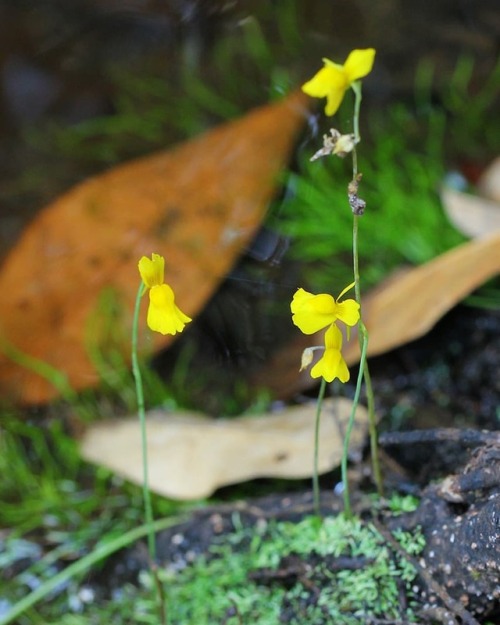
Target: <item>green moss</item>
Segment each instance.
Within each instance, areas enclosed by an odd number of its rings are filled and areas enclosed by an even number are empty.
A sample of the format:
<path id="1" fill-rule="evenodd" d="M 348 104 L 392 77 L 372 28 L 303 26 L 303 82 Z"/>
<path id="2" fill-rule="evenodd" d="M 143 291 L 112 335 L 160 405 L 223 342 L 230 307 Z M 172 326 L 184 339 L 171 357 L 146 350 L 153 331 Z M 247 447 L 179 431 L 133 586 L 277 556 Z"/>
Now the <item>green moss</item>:
<path id="1" fill-rule="evenodd" d="M 411 607 L 414 600 L 411 587 L 416 571 L 398 554 L 394 554 L 374 527 L 357 519 L 350 521 L 340 515 L 320 521 L 312 516 L 298 523 L 273 523 L 266 527 L 243 528 L 215 543 L 207 555 L 198 557 L 192 564 L 181 570 L 166 567 L 160 571 L 167 602 L 169 625 L 192 623 L 203 625 L 253 623 L 260 625 L 278 625 L 285 617 L 290 624 L 313 622 L 318 625 L 334 622 L 339 625 L 362 625 L 370 617 L 413 620 Z M 75 625 L 103 622 L 105 618 L 119 624 L 140 623 L 156 623 L 157 615 L 152 577 L 143 573 L 140 587 L 126 585 L 112 601 L 81 603 L 78 607 L 82 614 L 72 613 L 59 602 L 58 606 L 44 606 L 39 617 L 56 618 L 63 625 Z M 264 584 L 253 581 L 248 575 L 261 569 L 271 570 L 279 568 L 281 558 L 290 554 L 301 556 L 314 562 L 314 566 L 304 568 L 304 575 L 294 583 L 283 585 L 276 583 Z M 418 531 L 414 534 L 399 532 L 394 536 L 410 554 L 419 553 L 424 547 L 422 535 Z M 339 557 L 358 559 L 362 566 L 354 570 L 333 571 L 328 563 Z M 402 588 L 406 589 L 409 608 L 401 613 L 398 597 Z M 72 593 L 82 597 L 81 590 L 73 588 Z M 44 622 L 36 619 L 31 623 Z"/>

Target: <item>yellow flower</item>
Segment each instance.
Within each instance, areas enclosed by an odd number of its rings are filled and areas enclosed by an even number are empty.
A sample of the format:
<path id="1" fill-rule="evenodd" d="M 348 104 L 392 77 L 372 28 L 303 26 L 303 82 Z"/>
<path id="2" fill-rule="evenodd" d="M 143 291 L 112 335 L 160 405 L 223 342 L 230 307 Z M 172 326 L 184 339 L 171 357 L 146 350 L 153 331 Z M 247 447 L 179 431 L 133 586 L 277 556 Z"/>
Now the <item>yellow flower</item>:
<path id="1" fill-rule="evenodd" d="M 148 288 L 159 286 L 164 283 L 164 266 L 165 262 L 163 257 L 157 254 L 153 253 L 151 259 L 144 256 L 141 258 L 138 264 L 140 274 L 144 284 Z"/>
<path id="2" fill-rule="evenodd" d="M 344 65 L 337 64 L 326 58 L 323 59 L 324 67 L 316 73 L 314 77 L 302 86 L 302 90 L 309 96 L 320 98 L 326 97 L 327 101 L 325 109 L 325 114 L 330 117 L 336 113 L 342 101 L 346 91 L 351 86 L 353 82 L 369 74 L 373 66 L 376 51 L 372 48 L 362 50 L 356 49 L 350 53 Z"/>
<path id="3" fill-rule="evenodd" d="M 153 253 L 152 258 L 142 257 L 138 263 L 139 271 L 145 287 L 149 289 L 149 304 L 147 316 L 147 324 L 150 329 L 164 335 L 169 334 L 174 335 L 178 332 L 182 332 L 186 324 L 190 322 L 191 318 L 186 315 L 176 306 L 175 301 L 174 293 L 171 287 L 164 283 L 164 257 Z"/>
<path id="4" fill-rule="evenodd" d="M 345 361 L 342 356 L 341 352 L 342 344 L 342 334 L 335 324 L 332 324 L 325 333 L 325 351 L 321 358 L 311 370 L 311 377 L 316 378 L 322 377 L 329 383 L 338 378 L 343 384 L 349 380 L 350 374 Z"/>
<path id="5" fill-rule="evenodd" d="M 341 302 L 339 300 L 354 284 L 350 284 L 341 292 L 337 300 L 328 294 L 313 295 L 300 287 L 296 292 L 291 303 L 292 321 L 304 334 L 312 334 L 334 323 L 337 319 L 349 326 L 354 326 L 360 319 L 359 305 L 354 299 L 348 299 Z"/>

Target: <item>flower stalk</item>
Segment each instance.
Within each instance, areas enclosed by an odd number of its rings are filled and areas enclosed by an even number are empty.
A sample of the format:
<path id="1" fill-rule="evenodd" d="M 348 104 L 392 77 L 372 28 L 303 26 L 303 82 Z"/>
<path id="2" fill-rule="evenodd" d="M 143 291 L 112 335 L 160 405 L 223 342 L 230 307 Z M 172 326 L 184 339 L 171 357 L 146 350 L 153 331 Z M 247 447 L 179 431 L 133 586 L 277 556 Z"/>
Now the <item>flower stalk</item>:
<path id="1" fill-rule="evenodd" d="M 353 233 L 352 238 L 354 282 L 346 288 L 338 299 L 354 285 L 355 299 L 341 302 L 325 294 L 315 296 L 299 289 L 294 296 L 291 306 L 293 323 L 305 334 L 311 334 L 326 327 L 324 355 L 311 370 L 311 377 L 322 377 L 317 403 L 314 446 L 313 494 L 315 511 L 319 515 L 320 503 L 318 468 L 319 424 L 326 384 L 336 378 L 343 382 L 348 382 L 349 372 L 341 354 L 342 336 L 336 325 L 337 320 L 349 326 L 357 325 L 361 356 L 355 394 L 351 413 L 345 433 L 341 466 L 345 513 L 348 517 L 352 515 L 347 470 L 349 445 L 363 380 L 367 396 L 373 475 L 379 495 L 382 495 L 382 480 L 378 456 L 378 444 L 373 390 L 367 362 L 368 333 L 361 316 L 361 296 L 358 242 L 359 218 L 364 212 L 367 203 L 357 194 L 362 175 L 358 172 L 357 145 L 361 140 L 359 123 L 362 95 L 360 79 L 370 73 L 374 62 L 375 50 L 371 48 L 362 50 L 352 50 L 343 66 L 328 59 L 323 59 L 324 65 L 301 89 L 311 97 L 326 98 L 325 114 L 330 117 L 336 113 L 348 89 L 352 88 L 354 95 L 353 134 L 343 134 L 332 128 L 329 135 L 324 135 L 323 147 L 313 156 L 311 160 L 330 155 L 345 157 L 348 153 L 352 154 L 353 175 L 348 187 L 348 199 L 353 215 Z M 302 356 L 303 368 L 312 362 L 312 347 Z"/>
<path id="2" fill-rule="evenodd" d="M 319 469 L 319 452 L 320 430 L 321 412 L 326 389 L 326 381 L 324 377 L 322 377 L 316 405 L 316 409 L 314 431 L 314 458 L 312 482 L 313 488 L 313 505 L 316 516 L 320 517 L 321 512 L 320 503 Z"/>
<path id="3" fill-rule="evenodd" d="M 140 283 L 135 302 L 132 329 L 132 367 L 136 391 L 138 416 L 140 424 L 143 480 L 143 497 L 145 512 L 145 524 L 149 528 L 148 535 L 148 550 L 150 559 L 152 564 L 156 562 L 156 548 L 151 493 L 149 487 L 148 455 L 147 448 L 147 437 L 144 395 L 142 378 L 138 358 L 138 334 L 139 316 L 141 300 L 145 290 L 143 282 Z"/>
<path id="4" fill-rule="evenodd" d="M 178 332 L 183 332 L 184 326 L 192 320 L 176 306 L 174 293 L 171 287 L 164 282 L 164 257 L 153 253 L 151 259 L 144 256 L 139 260 L 138 267 L 141 278 L 141 283 L 137 292 L 134 309 L 132 328 L 131 348 L 132 367 L 136 390 L 138 416 L 140 424 L 143 478 L 143 496 L 145 516 L 145 524 L 148 528 L 147 535 L 148 549 L 150 564 L 156 591 L 159 614 L 159 624 L 166 625 L 168 620 L 166 602 L 161 581 L 158 575 L 156 560 L 156 548 L 155 527 L 151 494 L 149 486 L 149 474 L 146 421 L 143 382 L 138 357 L 138 334 L 140 306 L 143 295 L 149 290 L 149 303 L 147 317 L 147 325 L 151 330 L 164 334 L 174 335 Z"/>
<path id="5" fill-rule="evenodd" d="M 366 355 L 369 336 L 362 317 L 361 306 L 361 293 L 359 263 L 359 247 L 358 243 L 359 221 L 360 215 L 353 213 L 353 265 L 355 298 L 360 307 L 360 320 L 358 324 L 358 334 L 361 355 L 359 367 L 363 374 L 367 401 L 370 444 L 373 477 L 379 496 L 383 497 L 383 482 L 379 459 L 377 423 L 376 422 L 374 393 Z M 354 134 L 358 141 L 360 140 L 359 127 L 360 108 L 362 97 L 361 83 L 357 82 L 353 86 L 355 97 L 353 124 Z M 359 176 L 357 161 L 357 151 L 355 146 L 352 152 L 353 172 L 353 181 L 358 180 Z M 358 405 L 355 400 L 354 406 Z"/>

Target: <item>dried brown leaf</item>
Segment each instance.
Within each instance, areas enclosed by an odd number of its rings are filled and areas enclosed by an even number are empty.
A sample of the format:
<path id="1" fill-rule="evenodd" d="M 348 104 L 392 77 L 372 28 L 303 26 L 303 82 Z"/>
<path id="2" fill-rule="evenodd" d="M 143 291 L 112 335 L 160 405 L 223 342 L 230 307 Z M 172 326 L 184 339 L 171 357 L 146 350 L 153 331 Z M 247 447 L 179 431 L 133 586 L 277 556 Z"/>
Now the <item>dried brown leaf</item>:
<path id="1" fill-rule="evenodd" d="M 500 231 L 500 203 L 478 196 L 460 192 L 449 188 L 443 188 L 441 192 L 441 198 L 444 208 L 449 220 L 454 226 L 458 230 L 467 236 L 474 238 L 483 236 L 495 231 Z"/>
<path id="2" fill-rule="evenodd" d="M 497 157 L 490 165 L 482 175 L 477 185 L 479 194 L 487 198 L 500 204 L 500 157 Z"/>
<path id="3" fill-rule="evenodd" d="M 382 353 L 416 339 L 428 332 L 444 314 L 487 280 L 500 273 L 500 232 L 488 237 L 465 243 L 391 281 L 386 288 L 380 288 L 374 296 L 366 298 L 363 309 L 366 325 L 370 335 L 368 354 L 372 356 Z M 359 361 L 359 348 L 356 341 L 351 340 L 345 354 L 347 362 L 352 363 Z"/>
<path id="4" fill-rule="evenodd" d="M 77 390 L 96 384 L 99 376 L 87 350 L 88 335 L 104 349 L 110 345 L 128 361 L 130 348 L 129 333 L 134 299 L 139 283 L 137 263 L 141 256 L 156 252 L 166 256 L 166 279 L 174 288 L 179 306 L 192 318 L 197 314 L 254 235 L 261 222 L 274 191 L 278 174 L 287 160 L 297 132 L 304 121 L 306 106 L 303 94 L 295 94 L 281 102 L 256 109 L 244 118 L 224 125 L 179 146 L 120 166 L 76 186 L 40 213 L 7 258 L 0 270 L 0 350 L 0 393 L 12 401 L 34 404 L 51 400 L 59 393 L 45 378 L 8 357 L 9 345 L 20 353 L 47 363 L 64 374 L 72 388 Z M 122 307 L 122 318 L 115 320 L 114 327 L 100 330 L 88 325 L 92 315 L 99 314 L 99 299 L 105 289 L 111 289 Z M 155 349 L 167 346 L 173 339 L 156 334 L 151 340 Z"/>

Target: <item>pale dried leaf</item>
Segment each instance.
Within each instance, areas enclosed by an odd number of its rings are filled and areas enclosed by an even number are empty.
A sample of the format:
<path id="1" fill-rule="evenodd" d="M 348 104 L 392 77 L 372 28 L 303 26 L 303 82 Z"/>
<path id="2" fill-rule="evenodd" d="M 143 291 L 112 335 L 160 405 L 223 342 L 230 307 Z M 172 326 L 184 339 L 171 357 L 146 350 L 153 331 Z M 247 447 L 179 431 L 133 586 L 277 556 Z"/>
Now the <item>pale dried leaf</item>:
<path id="1" fill-rule="evenodd" d="M 500 204 L 500 157 L 497 157 L 482 175 L 477 185 L 479 194 L 483 195 L 484 197 Z"/>
<path id="2" fill-rule="evenodd" d="M 500 231 L 500 204 L 492 200 L 487 199 L 483 197 L 461 192 L 446 187 L 441 190 L 441 198 L 443 206 L 448 218 L 455 228 L 467 236 L 474 238 L 480 237 L 491 233 L 495 231 Z"/>
<path id="3" fill-rule="evenodd" d="M 170 414 L 158 410 L 148 413 L 147 428 L 149 479 L 151 489 L 156 493 L 176 499 L 187 500 L 210 496 L 219 487 L 261 477 L 297 479 L 311 476 L 313 467 L 314 424 L 316 405 L 312 403 L 302 406 L 288 408 L 280 412 L 229 419 L 212 419 L 191 412 Z M 137 418 L 95 424 L 87 431 L 81 443 L 81 453 L 86 460 L 104 466 L 136 484 L 143 484 L 140 429 Z M 325 400 L 321 417 L 321 431 L 319 455 L 319 469 L 322 474 L 340 465 L 345 428 L 353 405 L 350 400 L 340 398 Z M 365 440 L 367 429 L 367 410 L 361 406 L 357 410 L 350 450 L 354 456 L 359 455 Z"/>

